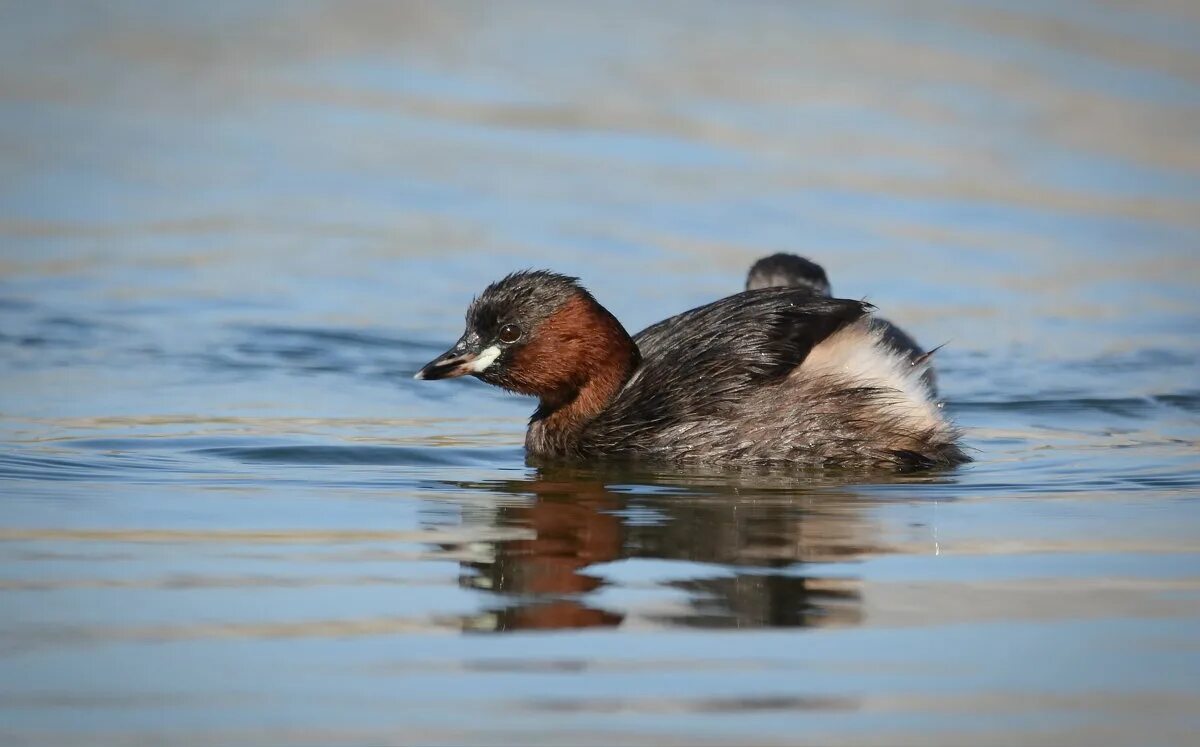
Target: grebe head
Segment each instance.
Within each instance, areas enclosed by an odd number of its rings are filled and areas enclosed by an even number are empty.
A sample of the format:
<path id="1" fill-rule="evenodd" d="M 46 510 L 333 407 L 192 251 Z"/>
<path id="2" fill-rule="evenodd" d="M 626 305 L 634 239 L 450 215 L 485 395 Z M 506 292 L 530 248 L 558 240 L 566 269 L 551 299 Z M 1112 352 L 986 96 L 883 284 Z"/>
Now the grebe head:
<path id="1" fill-rule="evenodd" d="M 824 269 L 819 265 L 803 257 L 786 253 L 778 253 L 760 259 L 750 268 L 746 283 L 746 291 L 772 287 L 807 287 L 818 295 L 831 296 L 831 287 Z"/>
<path id="2" fill-rule="evenodd" d="M 468 307 L 464 333 L 451 349 L 422 368 L 414 377 L 425 381 L 470 375 L 504 389 L 553 401 L 569 399 L 590 381 L 600 376 L 610 377 L 616 369 L 624 377 L 638 361 L 638 350 L 620 324 L 574 278 L 547 271 L 524 271 L 511 274 L 487 287 Z"/>

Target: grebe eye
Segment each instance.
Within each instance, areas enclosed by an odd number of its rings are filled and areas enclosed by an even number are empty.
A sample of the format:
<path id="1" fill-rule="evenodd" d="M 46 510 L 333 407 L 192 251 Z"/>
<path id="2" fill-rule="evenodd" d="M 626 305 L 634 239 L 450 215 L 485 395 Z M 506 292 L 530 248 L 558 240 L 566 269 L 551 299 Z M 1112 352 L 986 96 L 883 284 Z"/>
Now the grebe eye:
<path id="1" fill-rule="evenodd" d="M 513 324 L 506 324 L 499 330 L 498 339 L 502 342 L 508 344 L 516 342 L 521 336 L 521 329 L 517 326 Z"/>

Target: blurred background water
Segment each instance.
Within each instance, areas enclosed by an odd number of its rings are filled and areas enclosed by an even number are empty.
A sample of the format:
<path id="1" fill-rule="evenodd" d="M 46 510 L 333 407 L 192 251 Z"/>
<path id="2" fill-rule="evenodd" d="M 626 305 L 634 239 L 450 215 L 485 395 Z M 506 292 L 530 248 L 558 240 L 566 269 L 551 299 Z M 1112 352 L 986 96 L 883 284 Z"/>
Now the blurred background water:
<path id="1" fill-rule="evenodd" d="M 1200 724 L 1200 9 L 1194 2 L 978 2 L 903 3 L 5 3 L 0 16 L 0 743 L 19 744 L 541 744 L 1188 744 Z M 471 381 L 415 383 L 410 374 L 457 337 L 469 297 L 510 269 L 545 266 L 577 275 L 632 330 L 739 289 L 751 261 L 773 251 L 799 251 L 826 265 L 838 295 L 868 298 L 937 353 L 942 390 L 978 461 L 951 473 L 846 480 L 844 476 L 527 467 L 519 444 L 532 403 Z"/>

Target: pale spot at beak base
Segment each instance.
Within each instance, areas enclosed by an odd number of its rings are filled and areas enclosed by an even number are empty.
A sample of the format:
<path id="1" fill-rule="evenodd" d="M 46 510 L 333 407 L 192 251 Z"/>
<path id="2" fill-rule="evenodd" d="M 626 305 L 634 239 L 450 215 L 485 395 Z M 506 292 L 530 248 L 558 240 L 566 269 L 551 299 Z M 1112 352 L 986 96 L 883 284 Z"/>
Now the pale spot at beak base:
<path id="1" fill-rule="evenodd" d="M 497 346 L 494 345 L 482 350 L 475 360 L 466 365 L 467 368 L 476 373 L 481 372 L 488 368 L 500 355 L 502 350 Z"/>

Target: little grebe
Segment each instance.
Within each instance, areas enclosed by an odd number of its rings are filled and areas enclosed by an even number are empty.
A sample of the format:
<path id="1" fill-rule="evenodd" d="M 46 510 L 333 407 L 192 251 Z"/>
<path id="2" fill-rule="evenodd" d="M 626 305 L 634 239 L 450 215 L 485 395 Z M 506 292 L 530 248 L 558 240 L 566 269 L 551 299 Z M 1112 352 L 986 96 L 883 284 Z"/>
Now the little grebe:
<path id="1" fill-rule="evenodd" d="M 465 333 L 451 349 L 422 368 L 414 378 L 431 380 L 470 375 L 507 390 L 541 398 L 527 431 L 526 448 L 534 456 L 579 458 L 605 456 L 729 463 L 790 463 L 810 466 L 891 467 L 910 468 L 954 465 L 968 460 L 958 444 L 958 433 L 920 380 L 925 364 L 914 366 L 906 355 L 892 348 L 871 321 L 868 303 L 818 295 L 805 288 L 777 287 L 739 293 L 659 322 L 631 338 L 616 318 L 573 278 L 546 271 L 522 271 L 491 284 L 467 309 Z"/>

